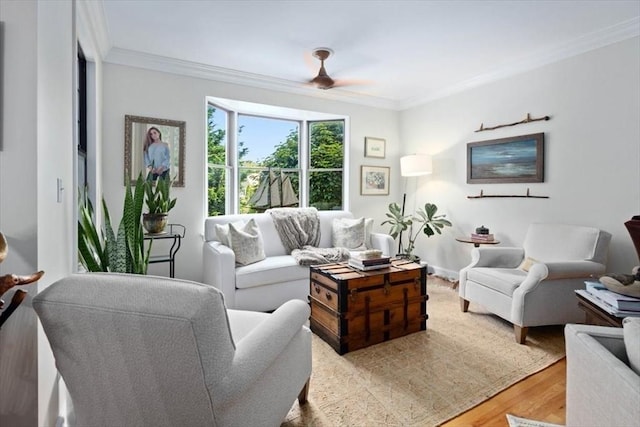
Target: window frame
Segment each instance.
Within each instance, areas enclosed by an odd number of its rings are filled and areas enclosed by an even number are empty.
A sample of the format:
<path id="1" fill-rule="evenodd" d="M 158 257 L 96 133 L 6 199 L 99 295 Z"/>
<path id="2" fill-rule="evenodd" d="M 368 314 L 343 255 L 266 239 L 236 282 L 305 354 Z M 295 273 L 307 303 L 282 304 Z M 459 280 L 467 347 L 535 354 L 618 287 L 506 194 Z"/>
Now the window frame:
<path id="1" fill-rule="evenodd" d="M 206 97 L 206 110 L 210 106 L 226 113 L 225 152 L 225 164 L 212 166 L 216 168 L 225 169 L 225 214 L 240 214 L 240 185 L 239 178 L 240 168 L 238 156 L 238 115 L 245 115 L 270 119 L 297 122 L 299 127 L 298 160 L 300 189 L 299 190 L 299 207 L 308 207 L 310 196 L 310 137 L 309 128 L 313 122 L 343 121 L 343 152 L 342 169 L 313 169 L 319 171 L 342 170 L 342 210 L 348 210 L 349 202 L 349 187 L 348 183 L 349 165 L 349 117 L 344 115 L 330 114 L 306 110 L 293 109 L 264 104 L 259 104 L 213 97 Z M 205 216 L 208 216 L 208 199 L 207 195 L 209 184 L 206 177 L 205 206 Z M 208 159 L 208 144 L 205 143 L 205 159 Z"/>

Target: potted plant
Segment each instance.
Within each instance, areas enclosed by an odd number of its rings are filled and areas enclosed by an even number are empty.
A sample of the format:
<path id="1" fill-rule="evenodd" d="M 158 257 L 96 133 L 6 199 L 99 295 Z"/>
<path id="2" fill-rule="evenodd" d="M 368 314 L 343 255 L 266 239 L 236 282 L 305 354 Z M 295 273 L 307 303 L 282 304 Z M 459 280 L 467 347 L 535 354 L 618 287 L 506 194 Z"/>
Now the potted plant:
<path id="1" fill-rule="evenodd" d="M 177 199 L 170 199 L 170 190 L 172 183 L 168 177 L 163 178 L 158 178 L 155 182 L 151 180 L 147 180 L 145 184 L 145 191 L 146 195 L 145 202 L 148 209 L 147 213 L 143 214 L 143 225 L 149 234 L 157 234 L 162 232 L 166 226 L 168 221 L 168 212 L 175 206 Z"/>
<path id="2" fill-rule="evenodd" d="M 104 223 L 103 228 L 96 226 L 94 219 L 94 211 L 93 206 L 86 193 L 80 195 L 80 210 L 78 224 L 78 242 L 79 260 L 86 270 L 92 272 L 116 272 L 142 274 L 146 274 L 148 265 L 151 244 L 145 252 L 144 243 L 144 236 L 140 219 L 142 212 L 145 182 L 141 173 L 136 182 L 135 190 L 132 194 L 130 185 L 126 187 L 122 218 L 116 233 L 114 233 L 108 208 L 103 198 L 102 203 Z"/>
<path id="3" fill-rule="evenodd" d="M 409 236 L 407 247 L 400 245 L 398 255 L 417 262 L 420 259 L 412 253 L 415 248 L 415 242 L 421 231 L 428 237 L 441 233 L 441 228 L 452 226 L 451 222 L 445 219 L 446 215 L 436 215 L 437 209 L 437 205 L 430 203 L 426 203 L 424 209 L 420 208 L 417 210 L 415 215 L 410 214 L 404 215 L 396 202 L 389 204 L 389 211 L 386 215 L 389 219 L 385 220 L 382 225 L 389 224 L 391 228 L 389 233 L 394 239 L 402 235 L 403 232 L 408 230 Z"/>

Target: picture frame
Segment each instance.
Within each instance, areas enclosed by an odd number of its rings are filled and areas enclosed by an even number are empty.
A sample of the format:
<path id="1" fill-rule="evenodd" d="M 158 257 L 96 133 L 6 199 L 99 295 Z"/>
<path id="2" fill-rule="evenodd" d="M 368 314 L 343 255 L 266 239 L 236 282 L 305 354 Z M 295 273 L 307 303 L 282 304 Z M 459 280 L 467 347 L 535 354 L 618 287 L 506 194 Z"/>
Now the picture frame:
<path id="1" fill-rule="evenodd" d="M 386 141 L 385 139 L 369 137 L 365 137 L 365 149 L 364 156 L 374 158 L 385 158 L 385 149 Z"/>
<path id="2" fill-rule="evenodd" d="M 523 183 L 544 182 L 544 133 L 531 134 L 484 141 L 472 142 L 467 144 L 467 183 Z"/>
<path id="3" fill-rule="evenodd" d="M 153 127 L 160 131 L 162 141 L 168 145 L 169 155 L 169 170 L 168 175 L 172 181 L 174 187 L 184 187 L 186 122 L 180 121 L 130 115 L 125 115 L 124 155 L 125 175 L 124 185 L 134 185 L 138 175 L 142 172 L 143 176 L 147 176 L 147 168 L 145 164 L 144 142 L 148 131 Z"/>
<path id="4" fill-rule="evenodd" d="M 361 195 L 389 195 L 390 167 L 372 166 L 361 165 Z"/>

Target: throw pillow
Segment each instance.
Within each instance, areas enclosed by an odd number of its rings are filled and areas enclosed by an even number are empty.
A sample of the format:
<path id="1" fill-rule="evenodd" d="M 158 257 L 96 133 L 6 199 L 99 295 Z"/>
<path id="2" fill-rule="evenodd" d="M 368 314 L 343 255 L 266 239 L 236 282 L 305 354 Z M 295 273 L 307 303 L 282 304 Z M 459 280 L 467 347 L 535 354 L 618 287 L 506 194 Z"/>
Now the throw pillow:
<path id="1" fill-rule="evenodd" d="M 628 317 L 623 319 L 623 337 L 627 355 L 629 360 L 630 367 L 636 374 L 640 375 L 640 318 L 636 317 Z"/>
<path id="2" fill-rule="evenodd" d="M 334 219 L 332 226 L 332 243 L 333 247 L 343 247 L 355 251 L 367 250 L 365 235 L 365 218 L 355 219 L 342 219 Z"/>
<path id="3" fill-rule="evenodd" d="M 263 240 L 258 227 L 254 219 L 250 219 L 243 228 L 236 227 L 233 223 L 229 223 L 229 240 L 231 244 L 231 249 L 235 252 L 236 263 L 242 265 L 248 265 L 265 259 L 264 245 Z"/>
<path id="4" fill-rule="evenodd" d="M 219 241 L 224 245 L 231 248 L 231 244 L 229 238 L 229 223 L 223 225 L 215 224 L 215 229 L 216 235 Z M 243 221 L 237 221 L 233 223 L 236 228 L 243 228 L 247 224 Z"/>
<path id="5" fill-rule="evenodd" d="M 526 272 L 528 272 L 533 265 L 540 262 L 533 258 L 527 257 L 526 257 L 520 265 L 519 268 L 525 271 Z"/>

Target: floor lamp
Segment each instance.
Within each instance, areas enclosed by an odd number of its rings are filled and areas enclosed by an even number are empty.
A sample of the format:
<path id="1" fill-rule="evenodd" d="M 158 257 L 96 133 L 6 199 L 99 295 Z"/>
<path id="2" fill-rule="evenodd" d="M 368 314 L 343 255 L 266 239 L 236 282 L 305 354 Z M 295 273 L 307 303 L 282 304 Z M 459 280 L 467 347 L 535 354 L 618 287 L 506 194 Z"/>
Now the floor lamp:
<path id="1" fill-rule="evenodd" d="M 409 177 L 414 177 L 431 174 L 432 172 L 432 159 L 430 155 L 416 154 L 401 157 L 400 162 L 401 176 L 405 177 L 405 181 L 401 213 L 404 217 L 406 198 L 407 182 Z M 399 240 L 398 253 L 401 254 L 402 242 L 402 231 L 399 236 Z"/>

